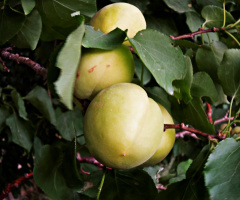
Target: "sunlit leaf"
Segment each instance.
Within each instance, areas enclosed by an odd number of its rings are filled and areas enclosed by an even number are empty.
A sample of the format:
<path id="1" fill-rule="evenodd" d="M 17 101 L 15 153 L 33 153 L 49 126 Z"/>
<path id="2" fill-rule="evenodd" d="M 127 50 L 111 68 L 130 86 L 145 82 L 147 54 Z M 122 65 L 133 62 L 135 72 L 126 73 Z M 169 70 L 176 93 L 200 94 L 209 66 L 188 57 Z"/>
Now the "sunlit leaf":
<path id="1" fill-rule="evenodd" d="M 56 88 L 56 90 L 62 101 L 67 107 L 67 108 L 72 109 L 73 90 L 79 61 L 81 56 L 81 45 L 82 39 L 84 32 L 84 27 L 83 22 L 82 20 L 82 24 L 75 30 L 69 35 L 67 39 L 58 56 L 56 66 L 61 69 L 60 75 L 58 79 L 54 84 Z"/>

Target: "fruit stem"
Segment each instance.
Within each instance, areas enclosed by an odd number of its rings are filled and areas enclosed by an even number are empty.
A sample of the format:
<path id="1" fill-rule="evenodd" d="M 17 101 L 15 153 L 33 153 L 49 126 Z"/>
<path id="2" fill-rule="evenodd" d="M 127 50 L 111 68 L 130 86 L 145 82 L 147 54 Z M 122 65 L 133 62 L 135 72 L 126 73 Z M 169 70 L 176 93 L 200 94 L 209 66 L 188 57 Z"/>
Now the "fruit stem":
<path id="1" fill-rule="evenodd" d="M 104 169 L 103 174 L 100 185 L 98 189 L 98 191 L 97 195 L 96 200 L 99 200 L 102 189 L 104 182 L 106 174 L 106 169 Z"/>

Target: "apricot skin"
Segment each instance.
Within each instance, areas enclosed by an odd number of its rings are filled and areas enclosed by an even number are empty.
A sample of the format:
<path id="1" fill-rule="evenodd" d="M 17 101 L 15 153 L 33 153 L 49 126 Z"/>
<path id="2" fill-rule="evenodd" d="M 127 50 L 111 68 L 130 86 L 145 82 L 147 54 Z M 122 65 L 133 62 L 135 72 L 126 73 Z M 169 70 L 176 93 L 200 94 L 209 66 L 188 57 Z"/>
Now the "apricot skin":
<path id="1" fill-rule="evenodd" d="M 151 166 L 156 164 L 162 161 L 169 153 L 173 147 L 175 140 L 176 135 L 175 133 L 175 129 L 167 129 L 163 134 L 162 139 L 160 143 L 160 145 L 157 150 L 151 158 L 142 165 L 143 166 Z M 174 122 L 171 116 L 168 112 L 163 106 L 159 104 L 159 106 L 162 112 L 164 121 L 164 124 L 174 124 Z"/>
<path id="2" fill-rule="evenodd" d="M 118 27 L 119 28 L 123 30 L 124 30 L 128 29 L 127 34 L 129 38 L 133 38 L 136 34 L 138 31 L 146 29 L 146 22 L 144 17 L 140 10 L 136 7 L 130 4 L 126 3 L 114 3 L 108 5 L 104 7 L 95 14 L 91 20 L 90 23 L 94 28 L 96 30 L 100 29 L 103 33 L 107 33 L 113 30 Z M 130 46 L 130 43 L 127 41 L 123 43 L 127 46 Z"/>
<path id="3" fill-rule="evenodd" d="M 92 100 L 86 112 L 84 119 L 84 132 L 87 146 L 91 154 L 101 163 L 108 167 L 120 169 L 129 169 L 137 166 L 143 163 L 147 160 L 154 154 L 160 143 L 163 132 L 163 118 L 161 110 L 156 102 L 148 97 L 145 91 L 140 86 L 130 83 L 119 83 L 103 90 Z"/>
<path id="4" fill-rule="evenodd" d="M 117 48 L 112 50 L 90 49 L 86 49 L 82 54 L 81 58 L 77 72 L 76 82 L 75 83 L 74 94 L 77 98 L 82 99 L 91 99 L 100 91 L 105 88 L 117 83 L 126 82 L 131 82 L 134 74 L 134 64 L 133 57 L 128 47 L 122 45 Z"/>

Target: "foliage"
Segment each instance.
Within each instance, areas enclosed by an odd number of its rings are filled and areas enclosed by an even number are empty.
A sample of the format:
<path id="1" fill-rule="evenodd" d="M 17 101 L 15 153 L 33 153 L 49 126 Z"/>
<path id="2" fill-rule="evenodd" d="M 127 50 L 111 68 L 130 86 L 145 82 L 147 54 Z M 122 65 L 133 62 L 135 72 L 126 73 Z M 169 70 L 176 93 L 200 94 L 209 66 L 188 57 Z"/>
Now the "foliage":
<path id="1" fill-rule="evenodd" d="M 0 0 L 0 166 L 0 191 L 4 190 L 8 184 L 27 173 L 34 172 L 34 182 L 51 198 L 56 200 L 77 199 L 94 199 L 98 198 L 106 200 L 119 199 L 123 200 L 134 199 L 144 200 L 151 199 L 211 200 L 220 199 L 239 199 L 240 173 L 239 140 L 239 136 L 229 134 L 229 127 L 237 126 L 240 121 L 238 120 L 240 96 L 240 0 L 210 0 L 185 1 L 165 0 L 161 1 L 153 0 L 113 0 L 109 1 L 97 0 Z M 106 35 L 89 27 L 89 20 L 99 9 L 113 2 L 126 2 L 137 6 L 143 13 L 147 22 L 147 29 L 139 32 L 135 37 L 130 39 L 136 68 L 133 82 L 144 88 L 150 97 L 163 105 L 172 115 L 177 125 L 183 123 L 194 129 L 196 133 L 178 130 L 176 142 L 170 154 L 159 164 L 141 169 L 122 170 L 108 169 L 100 164 L 80 159 L 91 156 L 86 148 L 83 133 L 83 116 L 89 100 L 76 101 L 73 96 L 73 88 L 76 76 L 76 72 L 83 48 L 115 49 L 126 39 L 126 30 L 116 29 Z M 222 132 L 218 132 L 219 125 L 224 121 L 229 124 Z M 38 72 L 43 67 L 47 69 L 47 78 Z M 20 187 L 11 191 L 16 198 L 20 192 Z M 205 132 L 208 137 L 200 136 L 197 132 Z M 19 62 L 19 57 L 28 58 L 23 62 Z M 12 55 L 7 56 L 6 51 Z"/>

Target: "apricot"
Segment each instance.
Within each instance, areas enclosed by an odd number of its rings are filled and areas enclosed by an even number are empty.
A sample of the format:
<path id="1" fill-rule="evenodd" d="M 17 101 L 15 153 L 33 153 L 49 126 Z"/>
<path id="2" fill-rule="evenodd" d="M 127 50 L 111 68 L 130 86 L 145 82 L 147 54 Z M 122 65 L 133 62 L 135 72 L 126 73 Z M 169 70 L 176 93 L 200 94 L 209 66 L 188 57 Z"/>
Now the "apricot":
<path id="1" fill-rule="evenodd" d="M 92 49 L 85 49 L 81 57 L 78 68 L 77 72 L 77 76 L 75 84 L 74 93 L 75 96 L 80 99 L 91 99 L 101 90 L 114 84 L 124 82 L 131 82 L 134 74 L 134 62 L 132 54 L 127 46 L 122 45 L 117 48 L 112 50 Z"/>
<path id="2" fill-rule="evenodd" d="M 137 166 L 143 163 L 151 157 L 156 152 L 161 140 L 163 132 L 163 116 L 160 108 L 156 102 L 147 96 L 147 94 L 144 89 L 137 85 L 132 83 L 119 83 L 105 89 L 100 92 L 92 101 L 87 109 L 84 119 L 84 132 L 87 146 L 91 154 L 101 163 L 108 167 L 120 169 L 129 169 Z"/>
<path id="3" fill-rule="evenodd" d="M 154 165 L 162 161 L 169 153 L 173 147 L 175 140 L 176 135 L 175 133 L 175 129 L 167 129 L 163 134 L 162 139 L 159 146 L 157 150 L 151 158 L 145 162 L 142 166 L 149 166 Z M 159 106 L 162 112 L 163 116 L 164 124 L 174 124 L 174 122 L 171 116 L 168 112 L 163 106 L 159 104 Z"/>
<path id="4" fill-rule="evenodd" d="M 128 29 L 127 34 L 129 38 L 133 38 L 136 34 L 137 32 L 141 30 L 146 29 L 146 22 L 144 17 L 142 13 L 138 8 L 133 5 L 126 3 L 121 3 L 116 3 L 110 4 L 104 7 L 96 13 L 93 17 L 90 22 L 90 25 L 94 27 L 95 31 L 96 30 L 100 29 L 103 33 L 107 33 L 113 30 L 118 27 L 119 28 L 123 30 L 124 30 Z M 123 43 L 126 45 L 130 47 L 130 43 L 127 41 Z"/>

